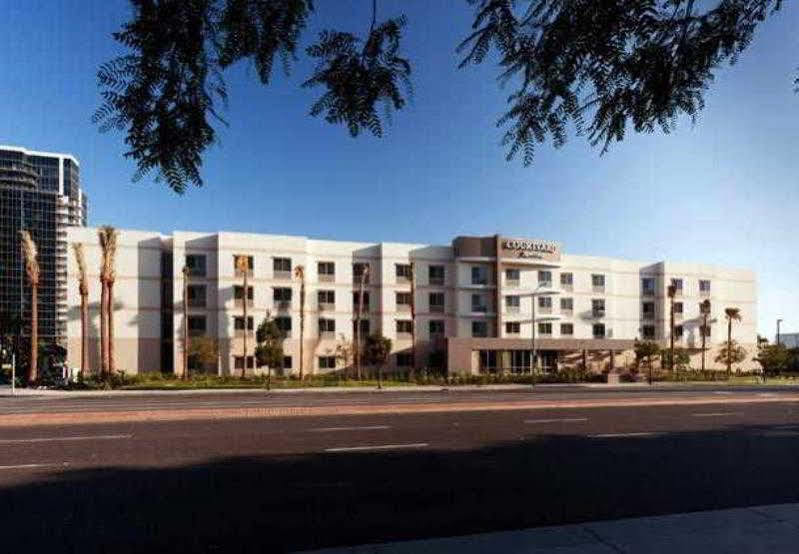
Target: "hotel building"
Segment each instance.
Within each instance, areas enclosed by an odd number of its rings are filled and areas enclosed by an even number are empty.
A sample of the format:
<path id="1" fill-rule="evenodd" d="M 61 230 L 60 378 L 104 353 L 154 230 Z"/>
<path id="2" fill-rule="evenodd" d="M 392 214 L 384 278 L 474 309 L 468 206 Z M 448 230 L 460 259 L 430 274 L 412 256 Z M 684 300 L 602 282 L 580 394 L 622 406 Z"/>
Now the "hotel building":
<path id="1" fill-rule="evenodd" d="M 67 227 L 86 225 L 87 199 L 80 186 L 78 161 L 71 154 L 30 151 L 21 147 L 0 145 L 0 314 L 12 318 L 19 317 L 26 322 L 30 321 L 30 288 L 27 281 L 19 234 L 20 230 L 28 230 L 37 246 L 40 277 L 38 294 L 39 338 L 45 342 L 64 342 L 67 330 Z"/>
<path id="2" fill-rule="evenodd" d="M 451 375 L 501 371 L 530 372 L 534 340 L 539 367 L 546 371 L 581 364 L 595 371 L 632 364 L 636 338 L 670 343 L 670 300 L 667 287 L 674 286 L 674 344 L 689 350 L 693 367 L 699 367 L 703 331 L 706 335 L 707 368 L 722 368 L 713 361 L 726 335 L 725 307 L 739 307 L 743 320 L 733 324 L 733 338 L 753 355 L 756 347 L 756 280 L 751 271 L 696 264 L 665 262 L 638 262 L 599 257 L 566 254 L 559 243 L 499 236 L 457 237 L 448 245 L 346 242 L 264 234 L 175 232 L 170 235 L 121 229 L 117 254 L 114 302 L 116 367 L 128 372 L 177 371 L 182 367 L 184 265 L 187 269 L 187 324 L 189 336 L 209 336 L 219 341 L 219 363 L 207 370 L 224 374 L 262 371 L 253 363 L 254 330 L 269 313 L 286 333 L 284 373 L 297 373 L 300 366 L 300 324 L 304 320 L 304 370 L 307 374 L 341 370 L 344 364 L 336 355 L 337 347 L 352 341 L 361 272 L 368 268 L 361 321 L 362 334 L 379 333 L 393 340 L 389 371 L 409 370 L 415 350 L 417 368 L 444 365 Z M 99 366 L 98 315 L 100 249 L 95 228 L 70 228 L 67 240 L 85 245 L 90 281 L 90 370 Z M 77 367 L 80 359 L 80 326 L 76 263 L 70 256 L 68 302 L 69 365 Z M 247 256 L 249 269 L 247 292 L 234 264 L 237 256 Z M 298 265 L 304 267 L 304 318 L 300 313 L 301 280 L 294 274 Z M 710 301 L 708 325 L 704 330 L 700 303 Z M 248 358 L 244 359 L 243 338 L 248 333 Z M 248 307 L 247 322 L 242 315 L 245 300 Z"/>

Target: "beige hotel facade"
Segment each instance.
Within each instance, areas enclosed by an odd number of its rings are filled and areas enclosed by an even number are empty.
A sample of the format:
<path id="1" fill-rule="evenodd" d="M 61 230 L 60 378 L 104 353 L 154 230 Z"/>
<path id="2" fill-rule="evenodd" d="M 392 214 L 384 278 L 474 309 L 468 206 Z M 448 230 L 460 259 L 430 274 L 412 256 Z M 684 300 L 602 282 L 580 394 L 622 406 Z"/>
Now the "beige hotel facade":
<path id="1" fill-rule="evenodd" d="M 641 262 L 564 253 L 557 242 L 501 236 L 455 237 L 450 245 L 349 242 L 263 234 L 174 232 L 170 234 L 120 229 L 114 292 L 115 359 L 117 368 L 126 372 L 179 371 L 182 366 L 182 331 L 187 323 L 189 336 L 209 336 L 219 340 L 219 361 L 208 371 L 236 375 L 245 363 L 242 338 L 248 333 L 248 355 L 253 356 L 254 330 L 269 312 L 286 332 L 284 374 L 300 371 L 300 282 L 294 270 L 301 265 L 305 273 L 304 372 L 321 373 L 343 369 L 343 362 L 335 356 L 338 346 L 352 341 L 360 270 L 368 266 L 361 326 L 364 333 L 381 333 L 393 341 L 389 370 L 408 370 L 412 364 L 412 327 L 416 329 L 416 368 L 430 366 L 431 355 L 444 363 L 448 373 L 530 372 L 534 325 L 538 368 L 543 371 L 584 363 L 594 372 L 631 365 L 635 338 L 656 340 L 665 346 L 670 338 L 668 285 L 675 285 L 675 345 L 690 350 L 693 367 L 699 367 L 703 327 L 699 305 L 709 299 L 711 306 L 706 340 L 708 368 L 722 369 L 713 360 L 727 334 L 724 308 L 739 307 L 743 320 L 733 324 L 733 338 L 753 355 L 756 347 L 756 278 L 752 271 L 691 263 Z M 90 371 L 99 368 L 100 249 L 96 228 L 68 228 L 68 242 L 84 244 L 90 280 L 89 355 Z M 80 300 L 75 259 L 71 255 L 68 264 L 68 363 L 75 368 L 80 364 Z M 235 267 L 236 256 L 249 257 L 248 294 Z M 183 266 L 188 267 L 188 322 L 183 323 Z M 248 323 L 242 317 L 244 297 L 248 297 Z M 248 372 L 264 371 L 248 359 Z"/>

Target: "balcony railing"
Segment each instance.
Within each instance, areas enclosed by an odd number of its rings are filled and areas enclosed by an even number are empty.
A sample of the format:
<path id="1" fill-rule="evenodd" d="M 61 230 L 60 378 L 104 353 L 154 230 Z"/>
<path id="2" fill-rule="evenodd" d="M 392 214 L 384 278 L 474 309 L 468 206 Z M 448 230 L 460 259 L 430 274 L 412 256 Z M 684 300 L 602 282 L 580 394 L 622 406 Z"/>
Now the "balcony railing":
<path id="1" fill-rule="evenodd" d="M 319 302 L 319 310 L 322 311 L 332 311 L 336 308 L 334 303 L 321 302 L 320 304 Z"/>
<path id="2" fill-rule="evenodd" d="M 410 305 L 408 304 L 398 304 L 396 308 L 398 312 L 410 312 Z"/>
<path id="3" fill-rule="evenodd" d="M 276 309 L 279 311 L 287 311 L 291 309 L 291 301 L 277 301 L 276 304 Z"/>
<path id="4" fill-rule="evenodd" d="M 321 282 L 334 282 L 335 280 L 335 275 L 333 274 L 319 274 L 318 279 Z"/>
<path id="5" fill-rule="evenodd" d="M 597 318 L 604 318 L 606 313 L 604 309 L 593 309 L 592 312 L 592 317 Z"/>
<path id="6" fill-rule="evenodd" d="M 520 280 L 518 279 L 506 279 L 505 283 L 507 287 L 516 288 L 520 287 Z"/>
<path id="7" fill-rule="evenodd" d="M 595 293 L 605 293 L 606 289 L 605 285 L 592 285 L 592 291 Z"/>
<path id="8" fill-rule="evenodd" d="M 429 311 L 432 313 L 444 313 L 445 309 L 445 305 L 431 304 L 429 307 Z"/>
<path id="9" fill-rule="evenodd" d="M 234 332 L 234 336 L 237 337 L 244 337 L 245 333 L 246 332 L 242 329 L 235 329 Z M 254 331 L 252 330 L 248 330 L 247 332 L 247 336 L 249 337 L 254 335 Z"/>
<path id="10" fill-rule="evenodd" d="M 274 271 L 273 272 L 273 279 L 280 280 L 289 280 L 293 277 L 291 271 L 284 271 L 276 270 Z"/>
<path id="11" fill-rule="evenodd" d="M 483 313 L 487 313 L 489 308 L 485 305 L 472 305 L 472 312 Z"/>
<path id="12" fill-rule="evenodd" d="M 445 281 L 443 277 L 440 278 L 432 277 L 430 278 L 429 279 L 429 285 L 438 286 L 443 286 Z"/>
<path id="13" fill-rule="evenodd" d="M 237 307 L 243 307 L 244 305 L 244 300 L 241 298 L 238 298 L 234 299 L 234 306 Z M 253 307 L 254 303 L 253 299 L 248 299 L 247 302 L 247 306 L 249 307 Z M 203 307 L 205 307 L 205 304 L 203 304 Z M 191 303 L 190 301 L 190 305 L 191 307 Z"/>
<path id="14" fill-rule="evenodd" d="M 646 312 L 642 312 L 642 318 L 645 320 L 654 320 L 655 318 L 655 313 L 653 312 L 648 312 L 644 311 Z"/>
<path id="15" fill-rule="evenodd" d="M 506 305 L 506 312 L 509 313 L 519 313 L 520 311 L 520 306 L 514 305 Z"/>
<path id="16" fill-rule="evenodd" d="M 188 299 L 188 307 L 193 308 L 205 308 L 206 306 L 206 300 L 204 299 L 190 299 L 192 298 Z"/>

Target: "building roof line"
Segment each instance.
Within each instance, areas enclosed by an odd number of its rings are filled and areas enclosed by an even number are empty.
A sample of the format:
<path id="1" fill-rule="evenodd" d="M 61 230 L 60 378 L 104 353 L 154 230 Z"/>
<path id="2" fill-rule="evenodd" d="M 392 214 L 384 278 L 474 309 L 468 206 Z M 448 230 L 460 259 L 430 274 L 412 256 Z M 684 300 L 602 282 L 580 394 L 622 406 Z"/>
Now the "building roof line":
<path id="1" fill-rule="evenodd" d="M 64 153 L 29 150 L 23 147 L 19 146 L 0 144 L 0 150 L 7 150 L 20 152 L 29 156 L 37 156 L 56 157 L 69 159 L 79 167 L 80 165 L 77 159 L 72 154 Z"/>

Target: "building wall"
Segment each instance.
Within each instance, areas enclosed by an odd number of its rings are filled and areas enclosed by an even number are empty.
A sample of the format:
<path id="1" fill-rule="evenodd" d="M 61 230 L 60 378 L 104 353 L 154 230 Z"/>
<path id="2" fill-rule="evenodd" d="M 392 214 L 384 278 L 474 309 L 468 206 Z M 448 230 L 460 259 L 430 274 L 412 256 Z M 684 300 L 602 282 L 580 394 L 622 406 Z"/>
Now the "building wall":
<path id="1" fill-rule="evenodd" d="M 650 263 L 561 254 L 532 259 L 512 257 L 506 250 L 497 258 L 501 237 L 478 237 L 476 241 L 455 242 L 455 247 L 392 243 L 362 243 L 273 235 L 175 232 L 169 237 L 138 231 L 121 231 L 116 285 L 119 367 L 133 372 L 166 368 L 158 349 L 166 347 L 177 371 L 182 368 L 183 272 L 187 254 L 205 256 L 205 276 L 189 276 L 188 285 L 205 285 L 205 303 L 187 307 L 190 317 L 205 317 L 205 334 L 219 340 L 219 364 L 209 369 L 225 374 L 236 373 L 235 358 L 243 355 L 244 331 L 234 329 L 235 318 L 243 316 L 243 302 L 234 300 L 234 287 L 243 285 L 243 277 L 235 274 L 234 259 L 237 255 L 253 256 L 253 268 L 247 284 L 255 291 L 247 312 L 254 325 L 248 336 L 247 353 L 253 356 L 256 329 L 266 316 L 291 318 L 291 332 L 284 344 L 285 355 L 292 357 L 289 372 L 299 373 L 301 312 L 304 316 L 303 368 L 306 375 L 330 370 L 320 367 L 320 357 L 336 356 L 337 348 L 353 340 L 354 295 L 359 286 L 353 272 L 353 263 L 369 264 L 369 304 L 363 315 L 371 333 L 380 333 L 392 340 L 393 348 L 389 369 L 396 368 L 400 356 L 412 353 L 411 333 L 398 332 L 398 321 L 411 321 L 410 309 L 397 304 L 397 293 L 411 293 L 410 281 L 397 275 L 397 266 L 413 263 L 415 279 L 416 366 L 426 366 L 429 354 L 443 346 L 443 337 L 458 338 L 449 356 L 450 372 L 474 372 L 475 353 L 489 344 L 491 349 L 526 349 L 532 337 L 532 292 L 539 284 L 539 271 L 551 271 L 551 285 L 538 291 L 552 294 L 552 307 L 549 311 L 536 307 L 536 323 L 552 323 L 552 334 L 537 334 L 543 348 L 573 351 L 578 357 L 587 344 L 598 367 L 610 360 L 608 349 L 614 351 L 612 362 L 619 366 L 630 362 L 632 341 L 642 337 L 643 326 L 654 326 L 654 339 L 667 345 L 669 331 L 666 289 L 672 278 L 683 279 L 683 292 L 675 301 L 683 303 L 683 316 L 674 323 L 683 326 L 684 335 L 675 345 L 697 350 L 699 343 L 699 302 L 709 297 L 713 303 L 707 367 L 712 367 L 718 344 L 726 339 L 724 307 L 740 307 L 744 321 L 734 324 L 732 337 L 754 353 L 756 311 L 755 278 L 752 272 L 696 264 Z M 70 240 L 91 244 L 91 267 L 95 272 L 100 259 L 95 229 L 70 230 Z M 335 278 L 331 281 L 319 276 L 318 262 L 335 263 Z M 444 293 L 445 301 L 443 312 L 430 309 L 430 293 Z M 305 268 L 305 311 L 300 310 L 301 280 L 294 274 L 298 266 Z M 429 282 L 429 266 L 444 266 L 444 283 Z M 472 322 L 486 322 L 487 340 L 472 337 Z M 70 317 L 70 360 L 75 360 L 76 318 Z M 318 291 L 334 291 L 334 306 L 319 306 Z M 284 306 L 274 298 L 276 288 L 291 289 L 291 301 Z M 472 283 L 472 267 L 485 269 L 487 284 Z M 275 258 L 290 258 L 290 272 L 275 272 Z M 163 280 L 161 258 L 168 252 L 172 280 Z M 334 321 L 335 332 L 319 333 L 319 318 Z M 484 295 L 486 311 L 473 311 L 473 294 Z M 654 302 L 655 317 L 646 320 L 642 311 L 643 302 Z M 653 295 L 643 295 L 642 278 L 655 279 Z M 430 321 L 444 322 L 444 336 L 430 334 Z M 75 283 L 68 297 L 71 315 L 79 303 Z M 593 314 L 591 303 L 596 299 L 605 300 L 604 314 Z M 699 293 L 699 279 L 711 280 L 710 296 Z M 520 296 L 518 310 L 507 309 L 507 296 Z M 573 298 L 573 311 L 561 311 L 560 298 Z M 519 283 L 508 282 L 507 268 L 519 269 Z M 593 274 L 604 276 L 604 289 L 598 289 L 591 283 Z M 573 274 L 572 287 L 561 286 L 562 273 Z M 594 337 L 594 324 L 605 324 L 605 337 Z M 519 322 L 519 333 L 508 333 L 505 323 Z M 561 323 L 573 324 L 572 335 L 561 334 Z M 70 283 L 74 283 L 74 260 L 70 259 Z M 91 293 L 99 300 L 99 288 Z"/>

